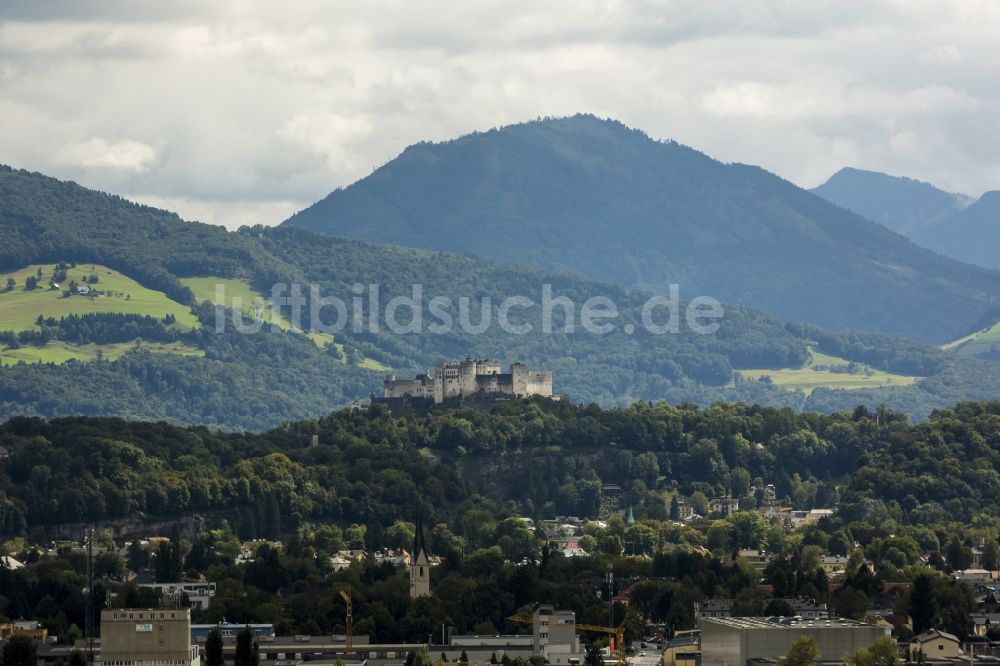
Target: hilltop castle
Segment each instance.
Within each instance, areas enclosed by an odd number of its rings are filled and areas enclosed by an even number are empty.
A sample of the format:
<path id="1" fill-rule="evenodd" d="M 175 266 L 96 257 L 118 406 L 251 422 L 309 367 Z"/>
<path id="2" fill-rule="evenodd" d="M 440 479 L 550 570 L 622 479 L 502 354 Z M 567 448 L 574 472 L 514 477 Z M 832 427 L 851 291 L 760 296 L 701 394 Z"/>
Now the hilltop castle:
<path id="1" fill-rule="evenodd" d="M 522 363 L 511 364 L 509 373 L 502 373 L 500 364 L 496 361 L 467 357 L 464 361 L 439 363 L 433 371 L 419 375 L 413 379 L 398 379 L 390 375 L 384 381 L 384 399 L 417 398 L 430 399 L 436 404 L 453 397 L 472 397 L 476 395 L 522 397 L 538 395 L 552 398 L 552 372 L 548 370 L 531 371 Z"/>

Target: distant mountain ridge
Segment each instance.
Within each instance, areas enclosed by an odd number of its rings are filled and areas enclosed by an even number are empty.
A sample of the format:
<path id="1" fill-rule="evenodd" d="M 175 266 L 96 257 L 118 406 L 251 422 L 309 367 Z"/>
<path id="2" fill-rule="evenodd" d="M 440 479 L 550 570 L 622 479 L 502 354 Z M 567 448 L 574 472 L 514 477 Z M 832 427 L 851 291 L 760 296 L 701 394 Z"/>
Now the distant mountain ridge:
<path id="1" fill-rule="evenodd" d="M 954 259 L 990 269 L 1000 269 L 1000 192 L 987 192 L 978 199 L 962 194 L 946 192 L 928 183 L 909 178 L 845 167 L 832 176 L 829 180 L 812 191 L 830 201 L 907 236 L 917 244 Z"/>
<path id="2" fill-rule="evenodd" d="M 967 195 L 947 192 L 923 181 L 855 168 L 845 167 L 833 175 L 824 183 L 810 191 L 829 201 L 912 239 L 916 231 L 947 219 L 970 204 L 975 200 Z"/>
<path id="3" fill-rule="evenodd" d="M 861 329 L 944 343 L 968 332 L 988 308 L 1000 285 L 1000 274 L 961 264 L 925 250 L 877 224 L 837 206 L 755 166 L 722 163 L 678 143 L 657 141 L 618 122 L 581 115 L 568 118 L 523 123 L 443 142 L 415 144 L 375 172 L 292 216 L 283 223 L 346 238 L 471 254 L 498 260 L 532 264 L 547 270 L 572 270 L 590 278 L 661 292 L 672 282 L 680 285 L 684 296 L 709 295 L 722 301 L 755 307 L 787 320 L 807 321 L 832 329 Z"/>
<path id="4" fill-rule="evenodd" d="M 914 235 L 915 242 L 937 250 L 944 254 L 978 265 L 1000 270 L 1000 190 L 986 193 L 976 202 L 944 220 L 918 230 Z"/>

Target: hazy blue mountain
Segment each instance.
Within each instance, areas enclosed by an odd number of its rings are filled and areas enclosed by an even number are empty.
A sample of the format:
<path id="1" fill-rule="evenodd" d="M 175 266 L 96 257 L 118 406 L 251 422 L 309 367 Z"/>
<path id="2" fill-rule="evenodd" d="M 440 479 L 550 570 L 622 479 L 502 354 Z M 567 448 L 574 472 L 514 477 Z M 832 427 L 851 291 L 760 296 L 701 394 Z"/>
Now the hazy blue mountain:
<path id="1" fill-rule="evenodd" d="M 992 191 L 984 194 L 978 201 L 948 218 L 924 228 L 915 233 L 914 240 L 923 245 L 960 260 L 989 268 L 1000 269 L 1000 191 Z"/>
<path id="2" fill-rule="evenodd" d="M 897 334 L 928 341 L 944 341 L 969 332 L 1000 287 L 1000 273 L 964 265 L 919 247 L 895 233 L 752 165 L 724 164 L 678 143 L 657 141 L 618 122 L 582 115 L 569 118 L 531 122 L 465 136 L 445 143 L 417 143 L 367 177 L 328 196 L 284 223 L 347 238 L 463 253 L 505 261 L 530 263 L 548 270 L 573 270 L 595 279 L 662 292 L 670 282 L 680 284 L 683 296 L 710 295 L 720 300 L 758 308 L 784 319 L 806 321 L 834 329 L 850 328 Z"/>
<path id="3" fill-rule="evenodd" d="M 912 239 L 915 232 L 929 225 L 942 222 L 967 206 L 974 200 L 966 195 L 946 192 L 928 183 L 905 177 L 899 177 L 877 172 L 845 167 L 833 175 L 824 183 L 810 191 L 831 202 L 881 224 Z"/>

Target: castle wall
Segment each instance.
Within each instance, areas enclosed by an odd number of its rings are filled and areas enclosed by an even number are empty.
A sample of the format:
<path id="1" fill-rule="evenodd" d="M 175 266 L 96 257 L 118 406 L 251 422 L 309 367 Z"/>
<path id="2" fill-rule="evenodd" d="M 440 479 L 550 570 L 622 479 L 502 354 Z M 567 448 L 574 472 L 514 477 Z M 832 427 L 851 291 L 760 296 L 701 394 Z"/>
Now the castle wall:
<path id="1" fill-rule="evenodd" d="M 522 363 L 513 363 L 510 367 L 512 379 L 512 392 L 514 396 L 523 397 L 528 395 L 528 372 L 526 366 Z"/>
<path id="2" fill-rule="evenodd" d="M 428 377 L 423 376 L 413 379 L 408 379 L 398 380 L 393 377 L 387 378 L 384 384 L 384 398 L 394 398 L 411 397 L 418 398 L 433 397 L 433 381 Z"/>
<path id="3" fill-rule="evenodd" d="M 447 399 L 462 396 L 467 397 L 477 393 L 521 396 L 540 395 L 552 397 L 552 371 L 529 371 L 523 363 L 515 363 L 510 366 L 510 373 L 501 373 L 499 362 L 468 358 L 464 361 L 439 364 L 430 375 L 420 375 L 413 379 L 398 380 L 393 376 L 387 377 L 384 383 L 384 399 L 395 399 L 407 397 L 431 399 L 438 404 Z"/>
<path id="4" fill-rule="evenodd" d="M 526 395 L 540 395 L 546 397 L 551 397 L 553 393 L 552 384 L 552 372 L 547 370 L 545 371 L 530 371 L 527 373 L 526 388 Z"/>

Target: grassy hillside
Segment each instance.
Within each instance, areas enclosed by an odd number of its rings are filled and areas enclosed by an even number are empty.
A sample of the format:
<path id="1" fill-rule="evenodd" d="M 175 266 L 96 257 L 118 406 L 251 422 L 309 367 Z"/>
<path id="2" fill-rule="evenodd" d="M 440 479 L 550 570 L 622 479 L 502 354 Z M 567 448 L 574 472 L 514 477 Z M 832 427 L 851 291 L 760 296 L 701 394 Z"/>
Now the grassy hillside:
<path id="1" fill-rule="evenodd" d="M 56 269 L 55 264 L 33 264 L 14 271 L 0 272 L 0 330 L 20 331 L 35 329 L 38 316 L 58 318 L 72 314 L 101 313 L 116 313 L 146 315 L 162 319 L 168 315 L 175 317 L 177 328 L 192 329 L 200 325 L 188 306 L 182 305 L 170 299 L 162 292 L 147 288 L 119 272 L 99 264 L 87 264 L 67 269 L 67 279 L 60 290 L 50 290 L 48 286 Z M 82 285 L 91 274 L 98 276 L 98 282 L 88 286 L 102 294 L 96 296 L 76 296 L 64 297 L 63 292 L 71 279 Z M 25 286 L 28 278 L 39 274 L 40 269 L 42 277 L 36 290 L 27 290 Z M 10 291 L 5 290 L 8 279 L 14 279 L 17 285 Z"/>
<path id="2" fill-rule="evenodd" d="M 943 345 L 942 349 L 964 356 L 990 358 L 995 359 L 1000 358 L 1000 322 Z"/>
<path id="3" fill-rule="evenodd" d="M 163 343 L 138 340 L 127 343 L 78 345 L 59 341 L 51 341 L 42 347 L 25 346 L 14 349 L 0 348 L 0 365 L 14 365 L 18 363 L 46 363 L 61 364 L 71 360 L 90 362 L 99 358 L 108 361 L 117 360 L 127 353 L 140 350 L 156 354 L 171 354 L 195 357 L 204 357 L 205 352 L 190 345 L 181 342 Z"/>
<path id="4" fill-rule="evenodd" d="M 217 289 L 221 286 L 225 297 L 221 305 L 228 309 L 239 309 L 245 319 L 263 320 L 267 324 L 276 324 L 281 330 L 303 332 L 295 327 L 286 317 L 281 315 L 274 317 L 274 310 L 268 306 L 263 294 L 255 291 L 247 280 L 232 278 L 204 277 L 181 278 L 181 282 L 191 290 L 199 303 L 205 301 L 220 306 Z M 324 349 L 333 345 L 342 356 L 346 364 L 345 344 L 336 341 L 333 334 L 309 331 L 303 333 L 319 348 Z M 355 362 L 358 367 L 381 372 L 388 372 L 392 368 L 372 358 L 364 357 Z"/>
<path id="5" fill-rule="evenodd" d="M 766 382 L 790 390 L 797 390 L 809 395 L 818 388 L 851 390 L 897 386 L 908 386 L 920 381 L 920 377 L 897 374 L 875 369 L 862 363 L 854 363 L 845 359 L 820 352 L 810 348 L 810 357 L 806 364 L 798 368 L 786 368 L 778 370 L 758 369 L 739 370 L 738 374 L 746 379 Z"/>
<path id="6" fill-rule="evenodd" d="M 460 253 L 502 261 L 531 264 L 547 271 L 573 270 L 589 278 L 662 293 L 672 283 L 680 285 L 684 297 L 706 296 L 758 309 L 784 320 L 809 322 L 833 330 L 866 330 L 940 343 L 964 334 L 977 322 L 1000 287 L 1000 273 L 963 264 L 920 247 L 880 225 L 837 206 L 759 168 L 740 164 L 725 164 L 677 143 L 656 141 L 621 124 L 587 115 L 513 125 L 440 143 L 421 143 L 406 148 L 398 157 L 351 186 L 336 191 L 288 219 L 285 224 L 347 238 Z"/>

